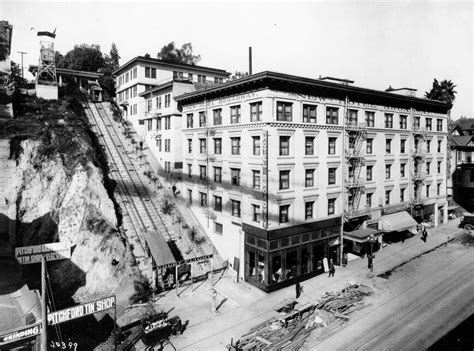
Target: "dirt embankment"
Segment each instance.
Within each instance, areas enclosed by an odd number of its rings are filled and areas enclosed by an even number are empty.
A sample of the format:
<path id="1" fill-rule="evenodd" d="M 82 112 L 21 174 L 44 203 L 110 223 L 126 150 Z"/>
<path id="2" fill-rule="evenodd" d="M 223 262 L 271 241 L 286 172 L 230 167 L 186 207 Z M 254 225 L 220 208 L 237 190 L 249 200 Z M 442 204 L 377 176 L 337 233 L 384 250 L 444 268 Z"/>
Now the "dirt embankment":
<path id="1" fill-rule="evenodd" d="M 126 305 L 134 292 L 134 281 L 139 275 L 127 243 L 118 230 L 120 214 L 111 196 L 113 190 L 103 171 L 106 167 L 101 151 L 90 132 L 86 119 L 76 113 L 64 102 L 27 101 L 24 113 L 8 123 L 3 129 L 11 141 L 11 157 L 17 160 L 15 174 L 9 183 L 4 200 L 11 213 L 16 213 L 16 239 L 15 246 L 26 246 L 58 241 L 70 244 L 72 248 L 71 260 L 50 262 L 48 266 L 57 308 L 69 306 L 73 302 L 82 302 L 115 294 L 119 305 Z M 35 268 L 23 266 L 25 278 L 29 276 Z"/>

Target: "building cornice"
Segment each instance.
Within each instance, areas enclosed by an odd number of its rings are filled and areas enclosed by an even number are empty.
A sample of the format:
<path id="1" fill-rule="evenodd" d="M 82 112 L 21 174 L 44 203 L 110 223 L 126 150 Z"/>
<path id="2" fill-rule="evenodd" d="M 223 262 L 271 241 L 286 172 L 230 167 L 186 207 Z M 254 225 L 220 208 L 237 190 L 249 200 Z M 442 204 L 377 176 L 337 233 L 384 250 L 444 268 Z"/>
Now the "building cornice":
<path id="1" fill-rule="evenodd" d="M 152 58 L 148 58 L 141 56 L 137 56 L 132 59 L 112 72 L 113 75 L 117 75 L 121 72 L 125 70 L 131 65 L 135 63 L 146 63 L 164 67 L 171 68 L 191 69 L 193 70 L 200 71 L 208 73 L 213 73 L 224 76 L 229 77 L 230 73 L 222 69 L 213 68 L 209 67 L 195 65 L 185 64 L 166 62 L 159 59 Z"/>
<path id="2" fill-rule="evenodd" d="M 299 91 L 303 92 L 309 89 L 315 89 L 326 95 L 343 98 L 348 95 L 350 101 L 363 100 L 360 96 L 384 100 L 395 103 L 415 108 L 418 110 L 440 110 L 446 113 L 453 105 L 443 102 L 413 97 L 354 86 L 335 83 L 322 80 L 295 76 L 268 71 L 264 71 L 244 78 L 228 82 L 221 85 L 194 92 L 186 93 L 174 98 L 183 104 L 187 104 L 236 93 L 247 91 L 253 89 L 257 86 L 264 88 L 283 91 Z"/>

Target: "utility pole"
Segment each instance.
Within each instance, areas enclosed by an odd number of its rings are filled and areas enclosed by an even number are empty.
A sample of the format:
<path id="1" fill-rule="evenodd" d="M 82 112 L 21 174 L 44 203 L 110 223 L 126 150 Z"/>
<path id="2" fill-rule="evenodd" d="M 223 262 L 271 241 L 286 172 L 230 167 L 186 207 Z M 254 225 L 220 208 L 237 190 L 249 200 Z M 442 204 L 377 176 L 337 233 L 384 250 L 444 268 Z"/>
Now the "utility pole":
<path id="1" fill-rule="evenodd" d="M 23 58 L 25 54 L 26 56 L 27 52 L 19 51 L 17 53 L 21 54 L 21 75 L 23 80 L 24 78 L 24 73 Z"/>
<path id="2" fill-rule="evenodd" d="M 45 256 L 42 256 L 41 277 L 42 283 L 41 281 L 42 291 L 42 302 L 41 306 L 42 316 L 42 321 L 41 342 L 41 351 L 47 351 L 47 327 L 48 321 L 47 321 L 46 292 L 46 261 Z"/>

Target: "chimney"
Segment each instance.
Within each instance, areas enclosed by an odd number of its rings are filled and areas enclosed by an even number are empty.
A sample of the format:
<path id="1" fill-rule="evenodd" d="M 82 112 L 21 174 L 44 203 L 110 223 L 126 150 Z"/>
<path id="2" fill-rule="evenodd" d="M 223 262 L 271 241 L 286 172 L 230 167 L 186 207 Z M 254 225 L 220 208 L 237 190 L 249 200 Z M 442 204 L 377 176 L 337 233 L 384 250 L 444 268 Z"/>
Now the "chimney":
<path id="1" fill-rule="evenodd" d="M 252 75 L 252 47 L 249 47 L 249 75 Z"/>

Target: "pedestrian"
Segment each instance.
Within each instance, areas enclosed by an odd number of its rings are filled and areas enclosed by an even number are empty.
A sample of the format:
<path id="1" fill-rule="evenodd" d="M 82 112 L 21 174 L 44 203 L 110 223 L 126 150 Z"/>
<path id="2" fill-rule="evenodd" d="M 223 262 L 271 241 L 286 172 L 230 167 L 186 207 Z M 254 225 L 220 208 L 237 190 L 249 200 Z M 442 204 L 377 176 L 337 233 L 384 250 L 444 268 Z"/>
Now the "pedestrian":
<path id="1" fill-rule="evenodd" d="M 335 268 L 334 264 L 333 259 L 330 259 L 329 264 L 329 273 L 328 277 L 334 277 L 335 272 Z"/>
<path id="2" fill-rule="evenodd" d="M 427 239 L 427 235 L 428 235 L 426 228 L 423 228 L 422 235 L 422 239 L 426 244 Z"/>
<path id="3" fill-rule="evenodd" d="M 175 198 L 176 198 L 177 194 L 176 196 L 176 191 L 177 189 L 175 185 L 172 186 L 172 191 Z"/>
<path id="4" fill-rule="evenodd" d="M 296 298 L 300 298 L 299 297 L 303 292 L 303 287 L 299 284 L 301 283 L 297 282 L 295 287 L 296 293 Z"/>
<path id="5" fill-rule="evenodd" d="M 212 312 L 214 315 L 218 315 L 220 313 L 217 310 L 217 291 L 214 289 L 212 289 L 211 291 L 212 301 L 213 299 L 212 306 Z"/>

